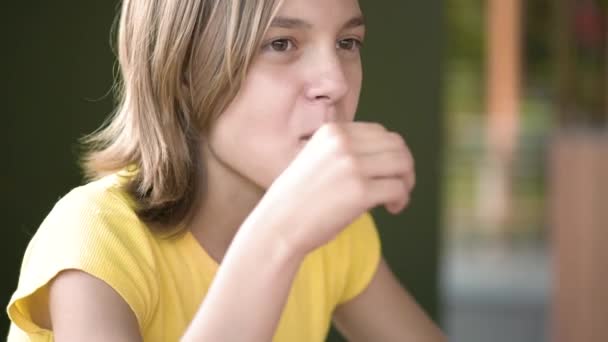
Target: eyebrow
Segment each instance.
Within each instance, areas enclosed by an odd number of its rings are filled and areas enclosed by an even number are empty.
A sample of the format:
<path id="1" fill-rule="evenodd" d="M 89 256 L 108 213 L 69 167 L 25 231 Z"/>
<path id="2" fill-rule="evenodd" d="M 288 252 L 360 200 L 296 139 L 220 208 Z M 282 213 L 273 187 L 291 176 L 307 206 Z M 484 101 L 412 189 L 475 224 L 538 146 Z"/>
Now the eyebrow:
<path id="1" fill-rule="evenodd" d="M 342 29 L 349 29 L 358 27 L 363 26 L 365 26 L 365 22 L 364 17 L 360 15 L 361 16 L 354 17 L 349 20 L 343 25 Z"/>
<path id="2" fill-rule="evenodd" d="M 304 20 L 296 18 L 288 17 L 284 17 L 278 16 L 273 19 L 270 26 L 273 27 L 289 29 L 310 29 L 314 26 L 312 24 Z M 359 15 L 350 19 L 342 26 L 341 30 L 355 28 L 361 26 L 365 26 L 365 22 L 363 16 Z"/>

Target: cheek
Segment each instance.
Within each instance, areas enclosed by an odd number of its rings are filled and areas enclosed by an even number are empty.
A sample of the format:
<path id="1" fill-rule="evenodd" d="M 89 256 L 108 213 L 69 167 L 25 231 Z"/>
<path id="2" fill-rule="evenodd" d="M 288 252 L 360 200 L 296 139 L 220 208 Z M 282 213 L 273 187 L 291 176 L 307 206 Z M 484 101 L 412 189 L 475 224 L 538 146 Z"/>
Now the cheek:
<path id="1" fill-rule="evenodd" d="M 236 97 L 218 119 L 211 132 L 211 145 L 216 155 L 224 162 L 260 186 L 267 187 L 274 179 L 287 165 L 294 156 L 294 148 L 298 139 L 297 131 L 293 125 L 292 113 L 297 96 L 297 90 L 285 80 L 266 72 L 261 76 L 252 71 L 244 83 Z"/>
<path id="2" fill-rule="evenodd" d="M 289 78 L 284 75 L 275 75 L 271 73 L 261 74 L 252 73 L 243 87 L 239 102 L 242 111 L 248 112 L 248 115 L 254 119 L 265 122 L 264 127 L 279 126 L 283 126 L 287 124 L 290 118 L 298 94 L 296 86 L 289 82 Z"/>
<path id="3" fill-rule="evenodd" d="M 242 139 L 241 142 L 247 146 L 268 148 L 274 146 L 280 146 L 282 141 L 286 142 L 294 132 L 292 115 L 298 94 L 296 87 L 288 82 L 286 77 L 266 71 L 258 72 L 253 71 L 249 76 L 235 99 L 226 113 L 226 117 L 230 120 L 233 127 L 238 127 L 242 134 L 232 139 Z"/>
<path id="4" fill-rule="evenodd" d="M 250 130 L 256 129 L 263 130 L 273 130 L 283 128 L 288 123 L 297 92 L 295 88 L 288 82 L 286 77 L 268 70 L 257 70 L 253 67 L 242 85 L 237 95 L 223 115 L 235 123 L 240 122 L 243 127 Z"/>
<path id="5" fill-rule="evenodd" d="M 362 84 L 362 72 L 360 64 L 347 68 L 346 73 L 347 77 L 346 80 L 348 83 L 349 89 L 347 94 L 343 102 L 343 111 L 347 117 L 346 118 L 348 122 L 354 120 L 358 105 Z"/>

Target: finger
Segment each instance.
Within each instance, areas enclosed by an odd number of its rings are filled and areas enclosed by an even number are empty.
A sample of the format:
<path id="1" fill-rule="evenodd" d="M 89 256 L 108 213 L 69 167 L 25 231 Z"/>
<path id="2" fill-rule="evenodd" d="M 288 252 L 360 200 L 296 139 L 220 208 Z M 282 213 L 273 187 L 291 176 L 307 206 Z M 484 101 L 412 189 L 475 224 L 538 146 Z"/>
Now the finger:
<path id="1" fill-rule="evenodd" d="M 383 132 L 368 132 L 364 134 L 353 135 L 350 139 L 351 139 L 350 145 L 352 146 L 352 151 L 359 154 L 368 154 L 386 151 L 407 151 L 409 154 L 409 150 L 403 138 L 398 133 L 387 131 Z"/>
<path id="2" fill-rule="evenodd" d="M 401 177 L 408 191 L 412 189 L 415 183 L 415 172 L 412 158 L 410 154 L 403 151 L 388 151 L 379 153 L 364 155 L 359 158 L 359 165 L 361 174 L 368 178 Z"/>
<path id="3" fill-rule="evenodd" d="M 342 123 L 338 126 L 341 131 L 348 136 L 350 140 L 356 141 L 357 140 L 373 140 L 386 135 L 389 131 L 382 125 L 378 123 L 370 122 L 350 122 L 346 123 Z"/>
<path id="4" fill-rule="evenodd" d="M 409 154 L 409 150 L 403 138 L 396 132 L 387 131 L 383 126 L 377 123 L 361 122 L 352 122 L 348 123 L 329 123 L 322 126 L 315 134 L 337 137 L 345 143 L 350 151 L 356 154 L 366 154 L 375 153 L 388 150 L 405 150 Z"/>
<path id="5" fill-rule="evenodd" d="M 346 129 L 354 134 L 378 133 L 387 132 L 387 130 L 382 124 L 375 122 L 356 121 L 343 124 L 345 129 Z"/>
<path id="6" fill-rule="evenodd" d="M 406 187 L 405 191 L 405 195 L 399 199 L 399 200 L 387 203 L 384 203 L 384 206 L 387 211 L 393 214 L 396 214 L 400 212 L 406 208 L 410 201 L 411 195 L 411 190 Z"/>
<path id="7" fill-rule="evenodd" d="M 385 207 L 387 211 L 393 214 L 397 214 L 406 208 L 410 201 L 411 195 L 411 193 L 409 193 L 399 202 L 393 202 L 385 204 Z"/>
<path id="8" fill-rule="evenodd" d="M 314 134 L 318 134 L 322 135 L 327 133 L 331 135 L 336 134 L 341 135 L 345 135 L 352 139 L 364 139 L 378 136 L 378 134 L 386 133 L 387 131 L 381 124 L 369 122 L 330 122 L 325 124 L 324 124 L 317 129 Z"/>
<path id="9" fill-rule="evenodd" d="M 372 179 L 368 180 L 368 194 L 367 192 L 368 207 L 371 208 L 381 205 L 387 206 L 387 209 L 394 210 L 400 210 L 409 200 L 409 194 L 400 178 L 381 178 L 379 179 Z"/>

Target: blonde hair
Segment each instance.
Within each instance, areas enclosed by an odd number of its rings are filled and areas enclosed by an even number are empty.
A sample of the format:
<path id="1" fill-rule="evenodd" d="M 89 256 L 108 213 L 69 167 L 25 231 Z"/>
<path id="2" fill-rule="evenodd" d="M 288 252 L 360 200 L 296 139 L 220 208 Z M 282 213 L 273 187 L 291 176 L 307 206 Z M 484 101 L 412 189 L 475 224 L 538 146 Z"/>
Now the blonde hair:
<path id="1" fill-rule="evenodd" d="M 83 167 L 88 179 L 94 179 L 133 166 L 136 171 L 125 187 L 136 203 L 137 215 L 145 222 L 161 229 L 171 229 L 191 218 L 197 202 L 201 200 L 204 185 L 198 181 L 205 172 L 199 151 L 200 145 L 213 122 L 235 96 L 266 31 L 282 0 L 123 0 L 118 26 L 117 44 L 120 79 L 116 84 L 118 106 L 104 127 L 83 139 L 88 150 L 83 159 Z"/>

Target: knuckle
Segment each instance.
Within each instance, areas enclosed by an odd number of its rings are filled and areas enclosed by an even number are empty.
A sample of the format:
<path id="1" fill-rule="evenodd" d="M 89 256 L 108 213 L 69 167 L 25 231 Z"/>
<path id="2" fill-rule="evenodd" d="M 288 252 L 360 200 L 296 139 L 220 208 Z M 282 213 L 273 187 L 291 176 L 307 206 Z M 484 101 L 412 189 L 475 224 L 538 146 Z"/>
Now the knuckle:
<path id="1" fill-rule="evenodd" d="M 375 122 L 371 122 L 370 125 L 371 128 L 381 131 L 386 131 L 386 129 L 382 124 Z"/>
<path id="2" fill-rule="evenodd" d="M 415 161 L 411 154 L 408 153 L 407 157 L 406 161 L 407 159 L 409 170 L 413 173 L 415 173 L 416 165 Z"/>
<path id="3" fill-rule="evenodd" d="M 417 177 L 415 172 L 412 172 L 410 178 L 410 190 L 414 188 L 416 184 L 417 180 Z"/>
<path id="4" fill-rule="evenodd" d="M 390 132 L 391 139 L 393 139 L 395 143 L 399 145 L 400 146 L 404 146 L 405 148 L 406 144 L 404 138 L 398 133 L 394 132 Z"/>
<path id="5" fill-rule="evenodd" d="M 413 158 L 408 154 L 407 153 L 403 159 L 403 165 L 406 171 L 414 173 L 413 172 L 415 171 L 415 167 Z"/>
<path id="6" fill-rule="evenodd" d="M 404 185 L 403 189 L 407 192 L 411 192 L 415 186 L 416 184 L 416 176 L 414 172 L 408 172 L 405 176 L 403 180 Z"/>
<path id="7" fill-rule="evenodd" d="M 409 205 L 411 198 L 409 194 L 408 192 L 407 196 L 406 194 L 403 200 L 403 207 L 407 207 Z"/>
<path id="8" fill-rule="evenodd" d="M 403 181 L 398 185 L 400 186 L 395 186 L 396 195 L 398 198 L 402 198 L 406 197 L 409 193 L 409 191 L 406 185 Z"/>

